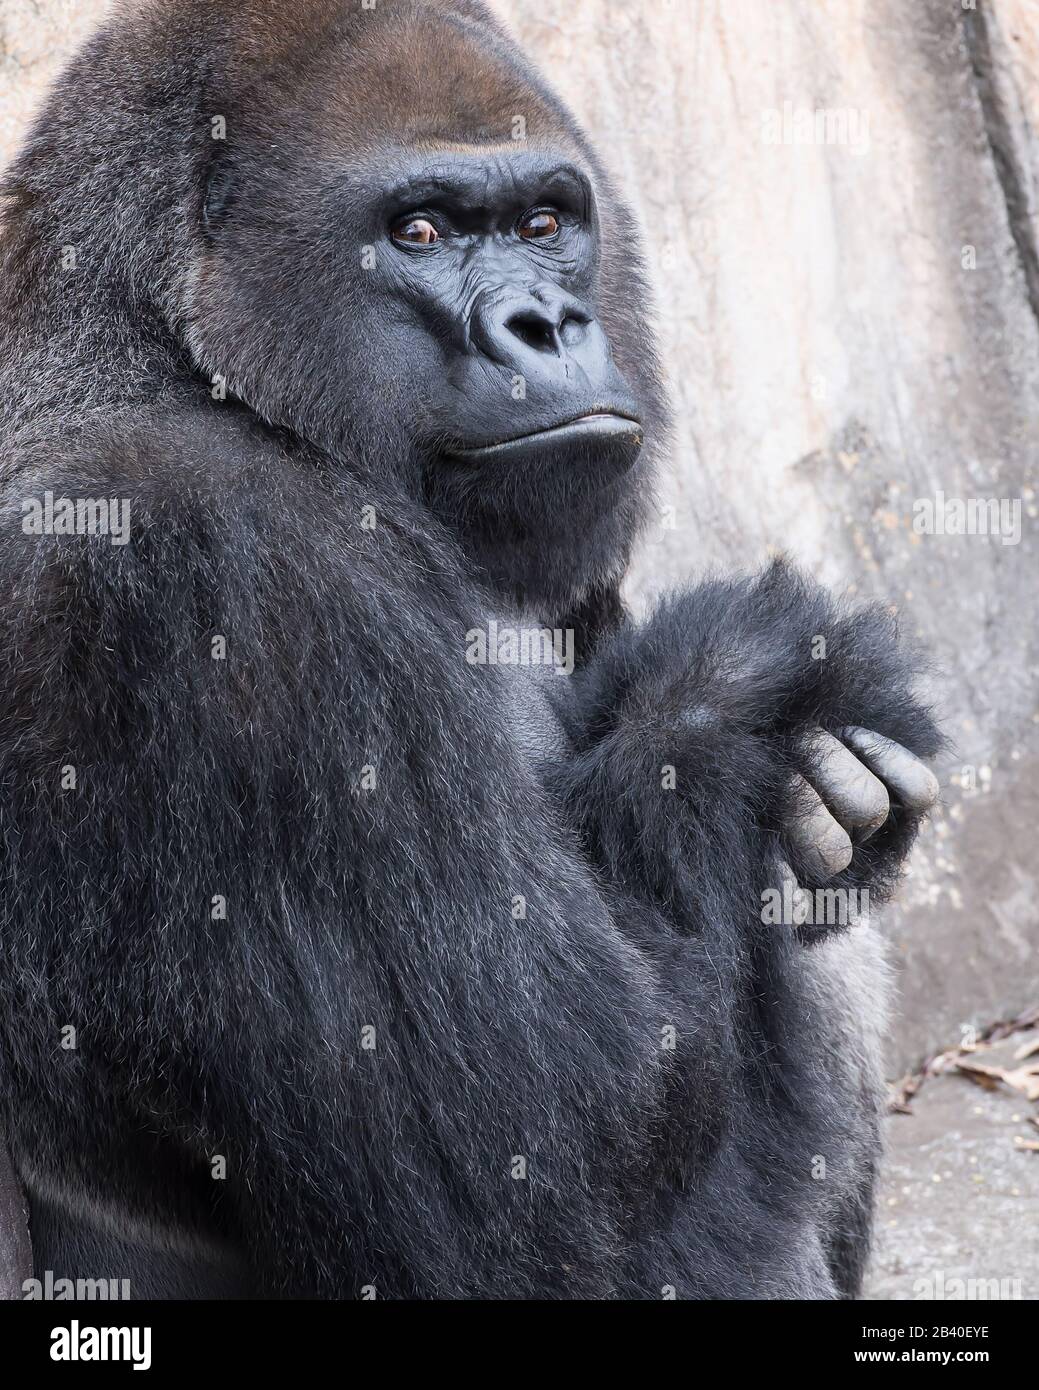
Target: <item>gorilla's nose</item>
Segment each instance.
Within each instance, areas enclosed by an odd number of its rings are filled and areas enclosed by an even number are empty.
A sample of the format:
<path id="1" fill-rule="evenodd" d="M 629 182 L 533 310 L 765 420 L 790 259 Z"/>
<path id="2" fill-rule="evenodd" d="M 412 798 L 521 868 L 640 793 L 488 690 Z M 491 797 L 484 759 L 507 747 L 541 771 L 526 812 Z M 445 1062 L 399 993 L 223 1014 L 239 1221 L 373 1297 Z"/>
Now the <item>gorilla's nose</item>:
<path id="1" fill-rule="evenodd" d="M 484 296 L 474 308 L 470 335 L 475 346 L 487 356 L 509 370 L 523 374 L 552 370 L 552 364 L 545 359 L 580 358 L 586 355 L 595 326 L 594 316 L 579 299 L 552 285 L 517 293 Z M 600 357 L 601 349 L 590 356 Z"/>
<path id="2" fill-rule="evenodd" d="M 509 312 L 504 324 L 504 329 L 534 351 L 560 354 L 565 346 L 576 347 L 584 336 L 585 330 L 592 320 L 591 314 L 579 301 L 553 287 L 546 291 L 533 291 L 525 302 Z"/>
<path id="3" fill-rule="evenodd" d="M 586 444 L 593 434 L 602 446 L 602 431 L 618 428 L 629 438 L 638 419 L 638 405 L 614 361 L 608 339 L 591 306 L 557 285 L 511 285 L 488 286 L 470 309 L 461 353 L 451 366 L 451 379 L 458 392 L 453 400 L 450 429 L 463 451 L 504 444 L 573 425 L 581 420 L 579 444 Z M 553 446 L 570 440 L 553 435 Z"/>

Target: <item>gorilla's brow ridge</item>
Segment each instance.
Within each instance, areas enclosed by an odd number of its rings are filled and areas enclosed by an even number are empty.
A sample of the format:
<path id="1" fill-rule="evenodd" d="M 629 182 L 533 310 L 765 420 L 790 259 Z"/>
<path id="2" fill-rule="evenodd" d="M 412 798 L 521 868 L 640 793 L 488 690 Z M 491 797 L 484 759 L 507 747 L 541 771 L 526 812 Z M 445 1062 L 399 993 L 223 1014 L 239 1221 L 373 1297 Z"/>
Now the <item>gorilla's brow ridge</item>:
<path id="1" fill-rule="evenodd" d="M 515 198 L 517 202 L 534 201 L 551 189 L 566 189 L 574 202 L 587 203 L 590 197 L 590 185 L 581 171 L 568 161 L 542 166 L 534 164 L 522 168 L 500 156 L 492 155 L 476 169 L 471 163 L 449 161 L 427 165 L 388 187 L 386 201 L 401 206 L 445 199 L 468 205 L 484 205 L 502 200 L 507 178 L 512 186 L 506 196 Z"/>

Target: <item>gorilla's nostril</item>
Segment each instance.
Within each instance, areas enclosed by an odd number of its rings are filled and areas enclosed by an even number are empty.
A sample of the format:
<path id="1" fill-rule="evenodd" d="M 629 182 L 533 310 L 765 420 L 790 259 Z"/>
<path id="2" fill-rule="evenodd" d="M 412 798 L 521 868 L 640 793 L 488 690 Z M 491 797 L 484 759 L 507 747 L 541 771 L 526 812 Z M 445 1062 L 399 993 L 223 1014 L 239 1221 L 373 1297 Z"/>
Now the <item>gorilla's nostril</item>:
<path id="1" fill-rule="evenodd" d="M 506 324 L 507 329 L 527 346 L 537 351 L 552 352 L 557 350 L 559 343 L 559 330 L 554 318 L 534 309 L 525 309 L 510 316 Z"/>

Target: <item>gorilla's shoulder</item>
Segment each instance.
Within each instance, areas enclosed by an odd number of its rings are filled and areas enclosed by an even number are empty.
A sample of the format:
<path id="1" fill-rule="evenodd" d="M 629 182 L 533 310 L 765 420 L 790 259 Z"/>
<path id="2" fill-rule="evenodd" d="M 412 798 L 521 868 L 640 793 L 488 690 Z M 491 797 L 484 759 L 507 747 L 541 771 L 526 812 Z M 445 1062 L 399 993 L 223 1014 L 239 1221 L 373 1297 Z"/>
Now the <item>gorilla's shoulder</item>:
<path id="1" fill-rule="evenodd" d="M 99 566 L 107 555 L 118 568 L 136 561 L 152 566 L 166 557 L 178 567 L 203 553 L 226 568 L 250 564 L 263 555 L 286 571 L 335 565 L 337 584 L 371 586 L 383 575 L 401 580 L 428 572 L 429 527 L 414 504 L 381 488 L 379 480 L 349 470 L 288 433 L 266 428 L 250 412 L 227 409 L 183 408 L 133 410 L 23 436 L 0 460 L 0 572 L 23 568 L 27 548 L 73 563 L 76 554 L 90 552 Z M 73 538 L 90 543 L 77 549 Z"/>
<path id="2" fill-rule="evenodd" d="M 230 408 L 225 412 L 193 408 L 153 407 L 67 422 L 28 433 L 7 449 L 3 464 L 0 500 L 5 516 L 9 509 L 46 493 L 74 500 L 100 497 L 125 499 L 146 514 L 157 512 L 190 514 L 193 508 L 210 506 L 235 507 L 267 486 L 275 486 L 290 456 L 274 436 L 261 434 L 251 418 Z"/>
<path id="3" fill-rule="evenodd" d="M 0 472 L 0 649 L 19 654 L 16 662 L 0 660 L 0 678 L 37 687 L 75 676 L 65 695 L 92 683 L 100 706 L 114 687 L 171 680 L 170 671 L 192 671 L 224 642 L 251 700 L 260 688 L 289 690 L 319 675 L 337 689 L 351 681 L 413 689 L 419 669 L 435 668 L 441 681 L 451 680 L 467 624 L 462 616 L 469 592 L 460 573 L 420 519 L 395 495 L 380 494 L 377 482 L 328 465 L 326 458 L 230 413 L 178 411 L 127 414 L 23 442 Z"/>

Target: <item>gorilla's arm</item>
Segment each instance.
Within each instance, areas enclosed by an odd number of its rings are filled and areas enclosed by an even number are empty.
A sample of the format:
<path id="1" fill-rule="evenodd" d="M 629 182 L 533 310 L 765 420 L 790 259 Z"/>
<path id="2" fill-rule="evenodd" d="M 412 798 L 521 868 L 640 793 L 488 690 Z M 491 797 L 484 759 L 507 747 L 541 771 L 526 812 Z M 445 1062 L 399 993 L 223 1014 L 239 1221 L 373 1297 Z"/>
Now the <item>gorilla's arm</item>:
<path id="1" fill-rule="evenodd" d="M 918 760 L 938 752 L 943 739 L 912 688 L 918 669 L 899 641 L 892 617 L 878 607 L 848 608 L 780 561 L 755 578 L 708 582 L 662 602 L 644 626 L 626 622 L 573 679 L 568 693 L 553 689 L 570 736 L 573 754 L 553 769 L 555 784 L 593 859 L 615 883 L 641 886 L 685 928 L 703 920 L 708 895 L 727 861 L 741 882 L 748 857 L 755 861 L 751 881 L 779 887 L 789 859 L 799 885 L 868 890 L 873 905 L 888 896 L 938 784 Z"/>
<path id="2" fill-rule="evenodd" d="M 203 1240 L 244 1251 L 263 1292 L 354 1298 L 370 1283 L 379 1296 L 608 1295 L 618 1282 L 616 1252 L 641 1185 L 664 1073 L 675 1060 L 660 1050 L 660 1028 L 675 1016 L 649 962 L 616 930 L 601 894 L 509 739 L 497 673 L 465 665 L 471 594 L 441 550 L 425 549 L 421 521 L 377 495 L 378 533 L 358 525 L 375 485 L 330 480 L 265 446 L 252 450 L 210 418 L 194 433 L 182 420 L 7 480 L 0 562 L 0 1123 L 29 1191 L 77 1216 L 109 1212 L 126 1240 Z M 47 487 L 57 496 L 130 497 L 130 539 L 20 534 L 19 501 Z M 40 1250 L 43 1267 L 63 1268 L 68 1251 Z"/>

